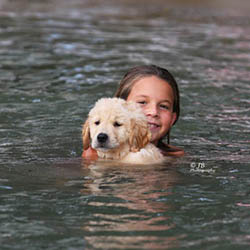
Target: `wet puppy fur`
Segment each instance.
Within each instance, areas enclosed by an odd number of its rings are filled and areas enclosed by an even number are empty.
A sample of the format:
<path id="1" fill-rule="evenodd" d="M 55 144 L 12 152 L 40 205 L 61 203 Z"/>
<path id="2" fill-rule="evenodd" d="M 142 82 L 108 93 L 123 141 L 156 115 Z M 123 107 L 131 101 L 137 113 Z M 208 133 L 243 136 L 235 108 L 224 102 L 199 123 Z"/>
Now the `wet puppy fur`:
<path id="1" fill-rule="evenodd" d="M 140 106 L 133 102 L 128 102 L 119 98 L 103 98 L 98 100 L 95 105 L 90 111 L 87 119 L 83 126 L 82 132 L 83 148 L 85 150 L 91 147 L 97 151 L 98 158 L 115 160 L 126 163 L 147 164 L 159 163 L 163 162 L 164 158 L 158 149 L 150 141 L 151 134 L 147 122 L 147 118 L 143 113 Z"/>

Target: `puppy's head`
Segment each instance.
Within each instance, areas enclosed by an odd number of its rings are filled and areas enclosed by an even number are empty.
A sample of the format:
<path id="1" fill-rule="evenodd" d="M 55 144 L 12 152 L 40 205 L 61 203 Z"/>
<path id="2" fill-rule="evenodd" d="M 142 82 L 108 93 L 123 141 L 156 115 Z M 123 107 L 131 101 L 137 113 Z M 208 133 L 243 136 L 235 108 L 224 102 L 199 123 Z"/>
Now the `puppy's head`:
<path id="1" fill-rule="evenodd" d="M 90 146 L 98 151 L 106 152 L 111 151 L 124 150 L 126 147 L 130 151 L 136 152 L 145 146 L 150 140 L 150 133 L 147 125 L 147 121 L 145 116 L 142 112 L 140 107 L 136 104 L 132 102 L 127 102 L 124 100 L 117 98 L 103 98 L 98 101 L 90 112 L 88 118 L 83 126 L 82 134 L 84 149 L 86 149 Z"/>

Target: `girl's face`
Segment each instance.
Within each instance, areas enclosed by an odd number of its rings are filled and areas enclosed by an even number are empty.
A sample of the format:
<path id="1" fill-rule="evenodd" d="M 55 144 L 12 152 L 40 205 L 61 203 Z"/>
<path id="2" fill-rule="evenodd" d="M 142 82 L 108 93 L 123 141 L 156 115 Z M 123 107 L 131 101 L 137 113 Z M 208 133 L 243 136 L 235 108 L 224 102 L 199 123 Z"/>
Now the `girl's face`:
<path id="1" fill-rule="evenodd" d="M 133 101 L 140 104 L 142 108 L 144 113 L 147 117 L 148 122 L 150 130 L 152 135 L 151 140 L 152 143 L 157 144 L 159 140 L 167 133 L 173 124 L 176 118 L 176 113 L 173 113 L 173 108 L 174 98 L 173 91 L 170 85 L 165 81 L 155 76 L 151 76 L 147 77 L 144 77 L 137 81 L 132 88 L 130 93 L 127 99 L 129 101 Z"/>

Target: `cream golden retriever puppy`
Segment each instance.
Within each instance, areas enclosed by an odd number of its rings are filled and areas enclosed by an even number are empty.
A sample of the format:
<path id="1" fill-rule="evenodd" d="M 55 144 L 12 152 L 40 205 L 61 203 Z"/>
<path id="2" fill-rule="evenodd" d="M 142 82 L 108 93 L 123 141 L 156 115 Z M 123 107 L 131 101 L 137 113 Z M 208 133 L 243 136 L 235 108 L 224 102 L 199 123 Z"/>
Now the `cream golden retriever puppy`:
<path id="1" fill-rule="evenodd" d="M 149 142 L 151 134 L 147 124 L 147 118 L 143 113 L 139 105 L 133 102 L 126 102 L 125 100 L 118 98 L 103 98 L 98 100 L 95 105 L 90 111 L 87 119 L 83 126 L 82 135 L 84 150 L 88 149 L 90 146 L 96 150 L 99 158 L 117 160 L 123 163 L 146 164 L 162 163 L 164 161 L 164 157 L 156 146 Z"/>

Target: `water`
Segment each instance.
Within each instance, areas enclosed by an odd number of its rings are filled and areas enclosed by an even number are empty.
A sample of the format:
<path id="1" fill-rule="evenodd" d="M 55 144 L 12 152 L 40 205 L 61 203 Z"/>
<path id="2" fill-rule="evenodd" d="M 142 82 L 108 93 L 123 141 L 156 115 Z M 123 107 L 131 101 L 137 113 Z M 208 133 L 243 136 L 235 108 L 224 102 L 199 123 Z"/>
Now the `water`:
<path id="1" fill-rule="evenodd" d="M 248 249 L 250 242 L 250 176 L 249 172 L 250 92 L 250 20 L 248 6 L 227 6 L 221 1 L 216 1 L 217 5 L 197 5 L 193 2 L 175 5 L 171 2 L 161 1 L 154 2 L 149 1 L 134 3 L 130 1 L 27 1 L 0 1 L 0 225 L 0 249 L 183 249 Z M 180 159 L 172 159 L 167 165 L 140 167 L 117 166 L 113 163 L 99 164 L 82 161 L 81 127 L 89 110 L 96 100 L 104 96 L 112 96 L 122 75 L 135 64 L 156 64 L 168 68 L 177 79 L 181 94 L 181 117 L 171 132 L 171 143 L 185 149 L 187 155 Z"/>

